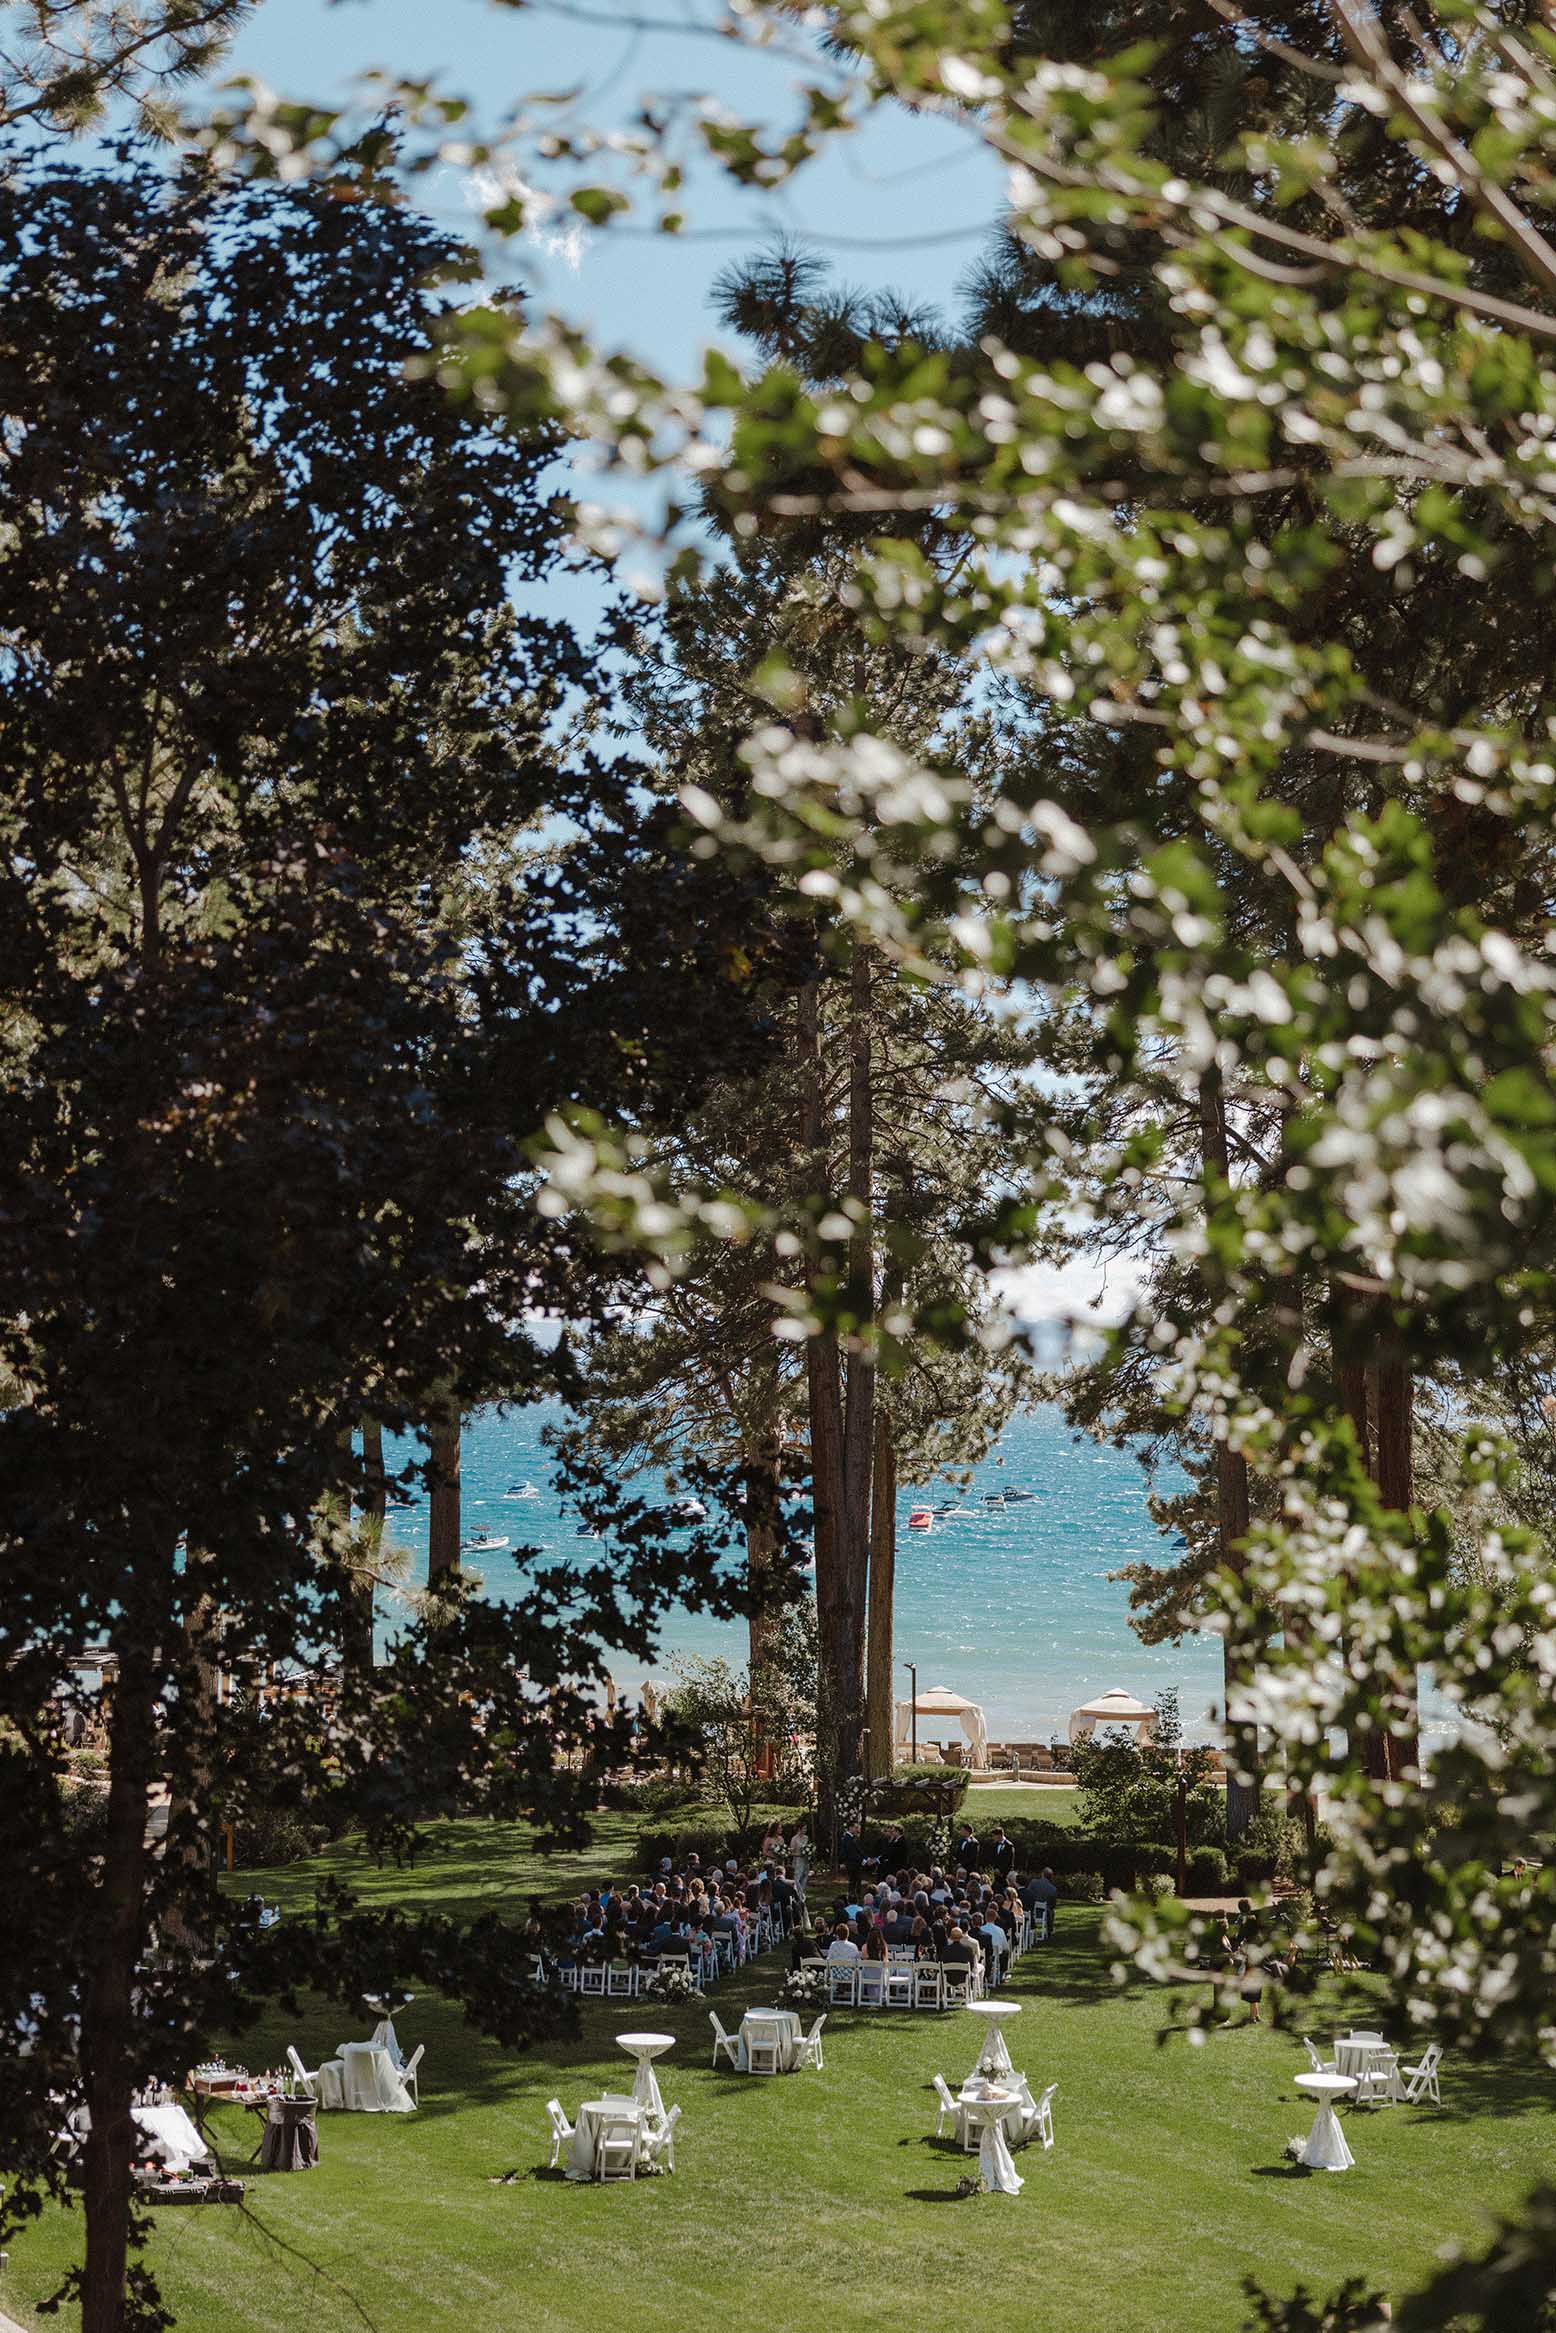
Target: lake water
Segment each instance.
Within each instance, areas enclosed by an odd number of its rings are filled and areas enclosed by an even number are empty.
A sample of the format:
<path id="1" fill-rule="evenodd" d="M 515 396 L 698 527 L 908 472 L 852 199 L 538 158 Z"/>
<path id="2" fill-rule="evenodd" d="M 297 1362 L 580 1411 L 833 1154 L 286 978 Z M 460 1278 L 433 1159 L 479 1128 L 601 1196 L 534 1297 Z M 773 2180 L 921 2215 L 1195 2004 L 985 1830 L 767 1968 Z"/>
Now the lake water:
<path id="1" fill-rule="evenodd" d="M 998 1451 L 976 1469 L 961 1514 L 920 1535 L 905 1528 L 909 1507 L 954 1496 L 944 1485 L 902 1495 L 896 1606 L 897 1691 L 907 1697 L 906 1662 L 916 1662 L 920 1690 L 944 1684 L 983 1705 L 992 1739 L 1046 1739 L 1063 1731 L 1070 1710 L 1116 1685 L 1147 1701 L 1175 1686 L 1188 1738 L 1216 1738 L 1209 1712 L 1220 1696 L 1220 1641 L 1195 1635 L 1176 1645 L 1143 1647 L 1129 1627 L 1127 1586 L 1108 1575 L 1133 1560 L 1168 1560 L 1172 1551 L 1149 1519 L 1146 1477 L 1134 1456 L 1074 1437 L 1056 1407 L 1044 1406 L 1018 1416 L 1007 1426 Z M 556 1498 L 541 1434 L 561 1413 L 543 1404 L 506 1414 L 484 1411 L 467 1421 L 462 1458 L 464 1533 L 490 1532 L 555 1558 L 581 1552 L 576 1519 Z M 617 1681 L 633 1692 L 647 1673 L 664 1682 L 669 1656 L 677 1651 L 745 1658 L 745 1628 L 682 1612 L 668 1617 L 655 1669 L 623 1661 Z M 523 1593 L 523 1575 L 509 1551 L 466 1557 L 490 1596 L 512 1599 Z M 426 1579 L 426 1502 L 390 1516 L 392 1535 L 411 1551 L 413 1579 Z M 984 1493 L 1015 1486 L 1034 1493 L 1030 1502 L 990 1511 L 979 1504 Z M 533 1481 L 541 1495 L 524 1503 L 503 1500 L 507 1485 Z"/>

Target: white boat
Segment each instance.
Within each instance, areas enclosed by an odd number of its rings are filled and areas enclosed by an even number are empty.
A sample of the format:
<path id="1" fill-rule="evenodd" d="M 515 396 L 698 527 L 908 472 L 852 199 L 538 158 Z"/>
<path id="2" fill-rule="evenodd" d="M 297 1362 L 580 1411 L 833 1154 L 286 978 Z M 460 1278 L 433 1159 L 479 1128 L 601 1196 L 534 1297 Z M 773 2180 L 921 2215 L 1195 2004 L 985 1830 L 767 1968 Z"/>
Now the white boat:
<path id="1" fill-rule="evenodd" d="M 482 1533 L 461 1541 L 460 1553 L 465 1554 L 481 1554 L 501 1551 L 509 1548 L 511 1542 L 507 1537 L 489 1533 Z"/>
<path id="2" fill-rule="evenodd" d="M 540 1494 L 537 1486 L 527 1481 L 519 1484 L 511 1484 L 502 1495 L 505 1500 L 516 1501 L 525 1501 L 537 1499 Z"/>
<path id="3" fill-rule="evenodd" d="M 1019 1488 L 1013 1488 L 1005 1491 L 1003 1495 L 1005 1503 L 1029 1503 L 1034 1501 L 1036 1494 L 1028 1490 Z"/>
<path id="4" fill-rule="evenodd" d="M 697 1499 L 688 1497 L 676 1500 L 671 1509 L 672 1516 L 678 1523 L 698 1523 L 707 1519 L 707 1510 L 704 1504 Z"/>

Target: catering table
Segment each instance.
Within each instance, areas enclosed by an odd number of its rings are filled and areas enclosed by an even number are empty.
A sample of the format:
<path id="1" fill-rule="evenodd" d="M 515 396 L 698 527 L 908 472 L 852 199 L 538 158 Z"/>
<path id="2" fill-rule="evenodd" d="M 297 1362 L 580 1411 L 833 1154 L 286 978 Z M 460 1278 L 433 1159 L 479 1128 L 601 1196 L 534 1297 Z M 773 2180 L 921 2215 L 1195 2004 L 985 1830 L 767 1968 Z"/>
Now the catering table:
<path id="1" fill-rule="evenodd" d="M 635 2102 L 650 2116 L 662 2124 L 665 2119 L 665 2109 L 654 2071 L 653 2060 L 675 2046 L 675 2037 L 669 2034 L 632 2032 L 616 2035 L 617 2044 L 635 2058 L 637 2065 L 632 2094 Z"/>
<path id="2" fill-rule="evenodd" d="M 736 2062 L 740 2071 L 750 2072 L 750 2044 L 753 2039 L 776 2041 L 778 2070 L 782 2072 L 794 2072 L 802 2061 L 803 2029 L 800 2017 L 793 2010 L 753 2007 L 744 2012 L 739 2031 Z"/>
<path id="3" fill-rule="evenodd" d="M 979 2158 L 980 2178 L 983 2191 L 1017 2195 L 1025 2183 L 1014 2164 L 1005 2135 L 1005 2123 L 1013 2105 L 1021 2106 L 1017 2094 L 996 2083 L 986 2085 L 982 2095 L 964 2094 L 958 2105 L 970 2126 L 980 2131 Z"/>
<path id="4" fill-rule="evenodd" d="M 1021 2013 L 1021 2004 L 1010 2000 L 993 1999 L 967 2002 L 966 2011 L 985 2020 L 986 2032 L 974 2070 L 974 2076 L 985 2073 L 1006 2074 L 1011 2070 L 1012 2061 L 1003 2031 L 1004 2021 Z"/>
<path id="5" fill-rule="evenodd" d="M 304 2097 L 287 2098 L 275 2094 L 268 2101 L 266 2120 L 259 2157 L 259 2167 L 262 2172 L 284 2172 L 313 2167 L 319 2159 L 315 2100 Z"/>
<path id="6" fill-rule="evenodd" d="M 1341 2098 L 1355 2094 L 1356 2082 L 1354 2076 L 1310 2071 L 1294 2077 L 1295 2086 L 1318 2100 L 1318 2110 L 1300 2160 L 1307 2167 L 1340 2172 L 1353 2166 L 1354 2160 L 1334 2112 L 1334 2105 Z"/>
<path id="7" fill-rule="evenodd" d="M 387 2047 L 376 2041 L 340 2044 L 342 2104 L 347 2111 L 411 2113 L 416 2106 Z"/>
<path id="8" fill-rule="evenodd" d="M 617 2122 L 631 2122 L 635 2132 L 640 2153 L 643 2139 L 644 2110 L 633 2097 L 607 2095 L 584 2103 L 579 2110 L 569 2152 L 570 2158 L 566 2176 L 574 2181 L 587 2181 L 596 2177 L 596 2146 L 602 2124 Z"/>

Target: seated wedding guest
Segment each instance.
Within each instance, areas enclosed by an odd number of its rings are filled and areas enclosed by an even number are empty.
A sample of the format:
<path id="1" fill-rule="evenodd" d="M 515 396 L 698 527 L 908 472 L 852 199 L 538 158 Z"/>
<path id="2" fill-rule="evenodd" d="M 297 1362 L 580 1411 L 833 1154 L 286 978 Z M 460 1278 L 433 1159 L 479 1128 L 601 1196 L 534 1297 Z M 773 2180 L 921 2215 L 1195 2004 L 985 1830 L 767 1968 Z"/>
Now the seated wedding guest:
<path id="1" fill-rule="evenodd" d="M 1051 1933 L 1054 1925 L 1059 1892 L 1051 1868 L 1045 1867 L 1030 1884 L 1023 1897 L 1028 1909 L 1034 1914 L 1041 1908 L 1046 1915 L 1047 1932 Z"/>
<path id="2" fill-rule="evenodd" d="M 975 1934 L 983 1948 L 986 1973 L 991 1985 L 998 1985 L 1009 1951 L 1009 1938 L 991 1909 L 987 1913 Z"/>
<path id="3" fill-rule="evenodd" d="M 884 1963 L 890 1958 L 885 1937 L 881 1929 L 872 1927 L 863 1947 L 863 1960 L 875 1963 Z"/>
<path id="4" fill-rule="evenodd" d="M 935 1930 L 930 1921 L 922 1914 L 915 1914 L 909 1939 L 918 1959 L 938 1958 Z"/>
<path id="5" fill-rule="evenodd" d="M 971 1966 L 976 1956 L 976 1947 L 968 1938 L 959 1921 L 953 1921 L 949 1935 L 938 1956 L 944 1963 Z"/>
<path id="6" fill-rule="evenodd" d="M 860 1947 L 851 1936 L 846 1922 L 839 1922 L 825 1955 L 829 1964 L 840 1965 L 856 1965 L 861 1957 Z"/>
<path id="7" fill-rule="evenodd" d="M 884 1935 L 887 1945 L 906 1946 L 914 1941 L 915 1927 L 921 1917 L 904 1902 L 898 1902 L 884 1928 Z"/>

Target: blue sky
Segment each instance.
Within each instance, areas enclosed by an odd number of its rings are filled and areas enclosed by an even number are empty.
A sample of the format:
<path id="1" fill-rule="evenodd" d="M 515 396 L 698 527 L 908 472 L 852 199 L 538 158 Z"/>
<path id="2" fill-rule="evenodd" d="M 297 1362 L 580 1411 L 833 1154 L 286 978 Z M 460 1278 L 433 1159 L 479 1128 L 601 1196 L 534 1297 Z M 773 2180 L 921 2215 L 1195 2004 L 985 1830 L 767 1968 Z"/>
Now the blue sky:
<path id="1" fill-rule="evenodd" d="M 838 142 L 782 195 L 746 193 L 707 168 L 693 180 L 686 206 L 695 239 L 590 235 L 575 264 L 540 252 L 531 238 L 518 258 L 542 303 L 588 326 L 606 345 L 624 345 L 661 367 L 683 374 L 717 330 L 708 306 L 708 286 L 720 267 L 783 228 L 803 238 L 831 238 L 824 251 L 851 283 L 898 286 L 918 300 L 947 304 L 1000 209 L 999 175 L 990 158 L 967 129 L 895 108 L 880 111 L 863 132 Z M 535 91 L 579 88 L 578 115 L 597 126 L 624 122 L 648 92 L 707 91 L 738 112 L 788 126 L 793 118 L 794 63 L 752 54 L 702 33 L 632 32 L 628 19 L 638 0 L 592 0 L 604 22 L 580 23 L 559 8 L 508 9 L 487 0 L 346 0 L 264 0 L 233 51 L 232 69 L 256 74 L 287 95 L 338 96 L 354 74 L 375 66 L 431 77 L 475 100 L 488 118 L 516 109 Z M 435 184 L 430 208 L 472 226 L 461 179 L 451 171 Z M 693 9 L 679 0 L 641 0 L 647 16 L 693 20 Z"/>

